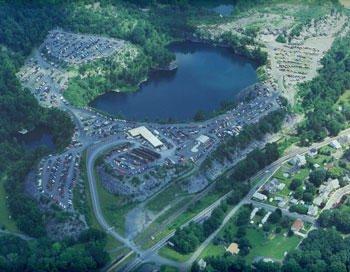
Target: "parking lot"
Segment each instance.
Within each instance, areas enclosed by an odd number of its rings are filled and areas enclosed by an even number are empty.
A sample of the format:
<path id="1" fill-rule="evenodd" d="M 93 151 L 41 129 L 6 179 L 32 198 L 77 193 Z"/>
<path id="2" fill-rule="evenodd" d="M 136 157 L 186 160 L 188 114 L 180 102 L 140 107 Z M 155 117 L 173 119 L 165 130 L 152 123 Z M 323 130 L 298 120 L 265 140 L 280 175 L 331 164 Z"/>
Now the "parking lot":
<path id="1" fill-rule="evenodd" d="M 90 109 L 74 109 L 74 113 L 82 127 L 77 128 L 68 151 L 64 155 L 51 158 L 38 168 L 42 172 L 38 189 L 64 208 L 70 209 L 72 204 L 72 190 L 78 173 L 75 158 L 76 154 L 69 155 L 70 150 L 81 149 L 93 143 L 103 141 L 125 141 L 125 145 L 117 146 L 109 153 L 105 155 L 104 160 L 109 167 L 100 167 L 98 172 L 105 187 L 111 192 L 131 197 L 136 200 L 143 200 L 157 192 L 175 178 L 189 171 L 188 165 L 193 164 L 199 166 L 216 147 L 227 137 L 239 134 L 241 129 L 244 125 L 256 122 L 263 116 L 281 106 L 276 92 L 272 89 L 259 84 L 251 87 L 249 98 L 237 104 L 235 108 L 215 118 L 199 123 L 175 124 L 168 125 L 152 123 L 144 124 L 164 145 L 158 148 L 153 147 L 149 142 L 141 137 L 131 137 L 128 131 L 142 124 L 132 121 L 127 121 L 105 116 Z M 224 169 L 239 160 L 240 156 L 235 160 L 226 164 L 215 163 L 210 171 L 209 175 L 214 177 Z M 258 146 L 256 142 L 245 151 L 248 151 Z M 198 182 L 199 186 L 204 182 Z M 196 187 L 190 190 L 196 191 Z"/>
<path id="2" fill-rule="evenodd" d="M 203 162 L 224 139 L 239 134 L 243 126 L 256 122 L 263 116 L 281 107 L 277 91 L 272 87 L 260 84 L 253 85 L 246 89 L 234 108 L 221 115 L 202 122 L 194 122 L 174 124 L 142 123 L 131 121 L 123 120 L 103 115 L 88 107 L 78 108 L 73 107 L 64 99 L 62 94 L 67 87 L 69 76 L 64 64 L 78 64 L 102 57 L 106 57 L 122 46 L 122 42 L 95 36 L 75 34 L 54 30 L 48 36 L 44 43 L 29 59 L 18 74 L 22 84 L 32 92 L 41 105 L 48 107 L 58 107 L 70 113 L 75 123 L 76 127 L 71 144 L 62 155 L 51 156 L 40 163 L 38 173 L 37 190 L 48 196 L 56 203 L 66 209 L 72 209 L 72 190 L 78 177 L 78 167 L 81 151 L 88 146 L 102 142 L 122 142 L 129 143 L 120 150 L 116 147 L 112 153 L 104 157 L 106 163 L 110 167 L 100 167 L 98 172 L 105 187 L 111 192 L 124 195 L 131 196 L 136 200 L 143 200 L 152 195 L 173 180 L 191 170 L 194 166 L 199 167 Z M 142 137 L 132 137 L 128 131 L 142 126 L 149 130 L 161 143 L 161 147 L 156 147 Z M 236 154 L 237 160 L 223 163 L 214 163 L 209 175 L 213 177 L 236 162 L 241 157 Z M 260 143 L 252 143 L 241 155 L 255 147 Z M 203 182 L 197 182 L 193 180 L 194 187 L 202 186 Z M 190 191 L 196 191 L 195 187 Z"/>
<path id="3" fill-rule="evenodd" d="M 58 156 L 54 156 L 50 155 L 49 157 L 43 159 L 39 164 L 37 175 L 37 187 L 39 192 L 49 197 L 55 203 L 64 209 L 72 210 L 73 208 L 72 199 L 73 201 L 73 188 L 76 184 L 78 178 L 79 170 L 79 164 L 81 156 L 78 150 L 70 150 L 70 151 Z"/>
<path id="4" fill-rule="evenodd" d="M 83 35 L 57 30 L 51 31 L 42 45 L 41 50 L 49 60 L 60 63 L 62 62 L 70 64 L 80 64 L 100 58 L 104 58 L 112 55 L 113 54 L 124 45 L 124 41 L 92 35 Z"/>

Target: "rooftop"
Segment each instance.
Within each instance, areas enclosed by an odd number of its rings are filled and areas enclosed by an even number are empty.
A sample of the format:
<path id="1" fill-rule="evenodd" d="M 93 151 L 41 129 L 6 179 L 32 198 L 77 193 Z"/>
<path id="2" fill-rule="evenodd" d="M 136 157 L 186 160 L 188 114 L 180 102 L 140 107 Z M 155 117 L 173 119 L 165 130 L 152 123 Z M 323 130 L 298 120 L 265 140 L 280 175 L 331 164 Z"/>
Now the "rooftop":
<path id="1" fill-rule="evenodd" d="M 134 137 L 140 136 L 142 137 L 149 142 L 152 146 L 156 148 L 162 146 L 163 144 L 155 135 L 144 126 L 140 126 L 140 127 L 135 128 L 128 131 L 131 136 Z"/>
<path id="2" fill-rule="evenodd" d="M 227 249 L 226 250 L 226 251 L 231 253 L 232 255 L 240 253 L 239 252 L 239 247 L 237 243 L 231 243 Z"/>

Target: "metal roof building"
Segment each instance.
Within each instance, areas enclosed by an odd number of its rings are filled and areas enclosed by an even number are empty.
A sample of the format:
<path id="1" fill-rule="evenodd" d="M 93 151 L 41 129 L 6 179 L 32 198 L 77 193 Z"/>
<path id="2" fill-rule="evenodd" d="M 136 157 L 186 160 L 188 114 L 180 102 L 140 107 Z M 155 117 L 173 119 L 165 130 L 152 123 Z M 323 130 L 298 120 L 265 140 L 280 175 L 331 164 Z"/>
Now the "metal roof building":
<path id="1" fill-rule="evenodd" d="M 137 137 L 140 136 L 149 142 L 153 147 L 157 148 L 163 146 L 163 143 L 149 130 L 144 126 L 141 126 L 133 129 L 131 129 L 127 132 L 133 137 Z"/>

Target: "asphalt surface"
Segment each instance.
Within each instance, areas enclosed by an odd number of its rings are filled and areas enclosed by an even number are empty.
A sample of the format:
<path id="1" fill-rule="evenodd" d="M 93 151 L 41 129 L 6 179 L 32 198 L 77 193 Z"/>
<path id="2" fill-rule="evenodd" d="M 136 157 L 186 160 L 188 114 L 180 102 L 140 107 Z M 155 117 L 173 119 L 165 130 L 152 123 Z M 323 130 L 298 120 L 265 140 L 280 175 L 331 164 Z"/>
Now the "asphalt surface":
<path id="1" fill-rule="evenodd" d="M 99 223 L 104 230 L 126 246 L 137 255 L 136 259 L 130 263 L 124 271 L 131 271 L 143 262 L 153 261 L 162 264 L 166 264 L 178 267 L 183 271 L 191 266 L 191 265 L 215 236 L 234 215 L 241 206 L 250 201 L 253 195 L 266 181 L 281 164 L 289 160 L 297 154 L 306 154 L 310 148 L 319 148 L 330 143 L 333 140 L 349 133 L 350 129 L 343 131 L 337 137 L 325 139 L 322 143 L 318 143 L 306 148 L 297 148 L 270 165 L 257 174 L 254 179 L 260 178 L 259 182 L 250 190 L 246 197 L 228 213 L 218 230 L 208 237 L 193 254 L 190 260 L 185 263 L 180 263 L 163 258 L 157 255 L 158 250 L 167 244 L 168 240 L 174 235 L 175 231 L 173 231 L 149 249 L 145 250 L 141 250 L 133 241 L 122 236 L 110 225 L 104 217 L 100 204 L 97 188 L 94 167 L 95 162 L 99 155 L 110 148 L 118 144 L 132 141 L 121 137 L 117 135 L 106 138 L 96 138 L 96 135 L 90 136 L 85 133 L 84 126 L 79 116 L 79 111 L 84 111 L 66 104 L 58 99 L 60 95 L 59 86 L 44 74 L 44 80 L 37 77 L 47 85 L 52 85 L 52 91 L 56 96 L 57 106 L 66 111 L 70 114 L 76 126 L 78 137 L 83 146 L 79 150 L 87 149 L 87 158 L 86 162 L 87 174 L 93 207 L 93 211 Z M 215 141 L 217 145 L 219 141 L 217 133 L 222 134 L 224 130 L 220 127 L 228 121 L 230 126 L 245 117 L 237 117 L 232 110 L 224 114 L 200 123 L 177 124 L 171 125 L 162 125 L 149 123 L 145 123 L 146 126 L 160 130 L 166 126 L 173 126 L 179 129 L 191 126 L 198 130 L 197 134 L 209 134 Z M 247 108 L 251 115 L 248 123 L 253 123 L 266 114 L 278 106 L 276 102 L 277 93 L 273 92 L 271 98 L 258 97 L 256 104 L 266 104 L 268 100 L 272 103 L 270 108 L 261 114 L 257 112 L 254 105 L 253 109 Z M 208 216 L 231 192 L 222 197 L 199 213 L 193 218 L 183 225 L 184 226 L 193 221 L 197 222 Z M 46 70 L 50 68 L 57 72 L 57 71 L 38 56 L 40 63 Z M 129 122 L 124 127 L 125 130 L 128 126 L 141 125 L 143 123 L 137 123 Z M 193 155 L 187 146 L 182 152 L 186 155 Z M 335 195 L 334 202 L 338 199 L 337 196 L 341 197 L 346 191 Z M 186 144 L 188 145 L 193 143 L 193 139 L 190 136 Z M 245 157 L 244 153 L 240 153 L 240 160 Z M 220 168 L 218 174 L 222 174 L 224 169 Z M 198 163 L 202 161 L 205 156 L 198 159 Z M 33 68 L 29 72 L 37 76 L 36 72 L 32 72 Z M 210 133 L 212 129 L 216 133 Z M 113 124 L 120 124 L 116 122 Z"/>
<path id="2" fill-rule="evenodd" d="M 249 203 L 254 193 L 273 175 L 274 171 L 278 169 L 280 165 L 288 161 L 296 155 L 298 154 L 302 155 L 307 153 L 312 147 L 318 149 L 322 147 L 327 145 L 334 140 L 346 135 L 350 132 L 350 129 L 343 130 L 345 131 L 340 132 L 338 136 L 330 138 L 326 138 L 323 142 L 316 143 L 308 147 L 302 147 L 297 149 L 282 157 L 268 166 L 252 178 L 256 179 L 260 178 L 260 180 L 249 192 L 229 213 L 225 218 L 223 222 L 219 228 L 202 243 L 192 255 L 189 261 L 182 263 L 172 261 L 171 265 L 176 267 L 183 271 L 187 271 L 194 261 L 198 258 L 201 253 L 210 243 L 216 235 L 223 227 L 234 215 L 241 206 L 247 203 Z M 154 256 L 159 249 L 166 244 L 169 239 L 174 235 L 175 231 L 167 236 L 150 249 L 147 250 L 148 252 L 147 256 Z M 144 262 L 153 260 L 152 258 L 148 259 L 144 258 L 137 258 L 127 267 L 125 271 L 131 271 L 139 265 Z M 316 221 L 310 217 L 284 211 L 286 215 L 290 216 L 293 218 L 299 218 L 311 223 Z M 228 195 L 226 195 L 221 198 L 215 202 L 218 205 Z M 211 210 L 210 213 L 214 209 L 212 203 L 211 208 L 204 209 L 208 212 Z M 202 215 L 205 215 L 206 213 L 201 212 Z M 262 205 L 263 203 L 256 202 Z M 266 207 L 270 209 L 272 207 Z M 198 214 L 197 221 L 199 217 Z M 151 254 L 153 251 L 153 255 Z"/>

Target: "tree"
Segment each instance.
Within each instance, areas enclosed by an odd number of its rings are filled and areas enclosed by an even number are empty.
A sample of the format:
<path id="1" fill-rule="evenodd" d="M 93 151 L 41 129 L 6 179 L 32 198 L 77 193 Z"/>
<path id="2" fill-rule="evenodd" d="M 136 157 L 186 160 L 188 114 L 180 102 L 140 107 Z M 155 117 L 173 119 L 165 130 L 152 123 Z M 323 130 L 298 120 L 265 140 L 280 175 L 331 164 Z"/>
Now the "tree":
<path id="1" fill-rule="evenodd" d="M 307 203 L 311 203 L 313 200 L 313 195 L 309 192 L 304 192 L 303 195 L 303 200 Z"/>
<path id="2" fill-rule="evenodd" d="M 245 256 L 249 254 L 249 252 L 251 245 L 248 239 L 246 238 L 240 238 L 238 241 L 240 251 L 239 252 L 240 255 Z"/>
<path id="3" fill-rule="evenodd" d="M 245 206 L 244 207 L 243 209 L 240 209 L 239 213 L 236 219 L 236 225 L 239 226 L 244 226 L 248 224 L 249 223 L 250 215 L 251 211 L 249 207 Z"/>
<path id="4" fill-rule="evenodd" d="M 293 179 L 289 186 L 289 189 L 294 191 L 299 187 L 302 185 L 303 181 L 300 179 Z"/>
<path id="5" fill-rule="evenodd" d="M 286 43 L 287 42 L 286 38 L 282 35 L 278 35 L 280 36 L 277 36 L 276 41 L 280 43 Z"/>
<path id="6" fill-rule="evenodd" d="M 327 230 L 319 229 L 310 232 L 307 238 L 303 240 L 298 249 L 288 254 L 283 264 L 282 271 L 343 271 L 347 271 L 346 267 L 349 265 L 349 259 L 348 246 L 349 240 L 348 238 L 344 239 L 336 230 Z"/>
<path id="7" fill-rule="evenodd" d="M 145 43 L 146 39 L 144 28 L 138 24 L 134 27 L 134 28 L 131 35 L 131 39 L 134 43 L 142 45 Z"/>
<path id="8" fill-rule="evenodd" d="M 279 272 L 280 270 L 280 265 L 278 263 L 270 262 L 259 261 L 259 262 L 254 263 L 254 271 L 259 272 Z"/>
<path id="9" fill-rule="evenodd" d="M 302 199 L 304 192 L 303 188 L 302 187 L 298 187 L 294 193 L 294 197 L 297 199 Z"/>
<path id="10" fill-rule="evenodd" d="M 305 206 L 301 204 L 296 204 L 298 205 L 292 205 L 289 209 L 290 212 L 296 212 L 300 214 L 307 214 L 308 208 Z"/>
<path id="11" fill-rule="evenodd" d="M 313 171 L 312 171 L 309 176 L 309 181 L 314 185 L 317 187 L 318 187 L 326 180 L 327 176 L 327 172 L 323 169 L 317 169 Z"/>
<path id="12" fill-rule="evenodd" d="M 236 237 L 239 238 L 244 237 L 246 234 L 246 227 L 242 226 L 237 229 Z"/>
<path id="13" fill-rule="evenodd" d="M 200 110 L 198 111 L 197 111 L 193 119 L 197 122 L 205 120 L 205 115 L 204 111 Z"/>
<path id="14" fill-rule="evenodd" d="M 275 224 L 279 223 L 282 217 L 282 213 L 281 209 L 277 208 L 279 209 L 277 209 L 273 212 L 271 214 L 268 220 L 269 220 L 270 223 Z"/>

